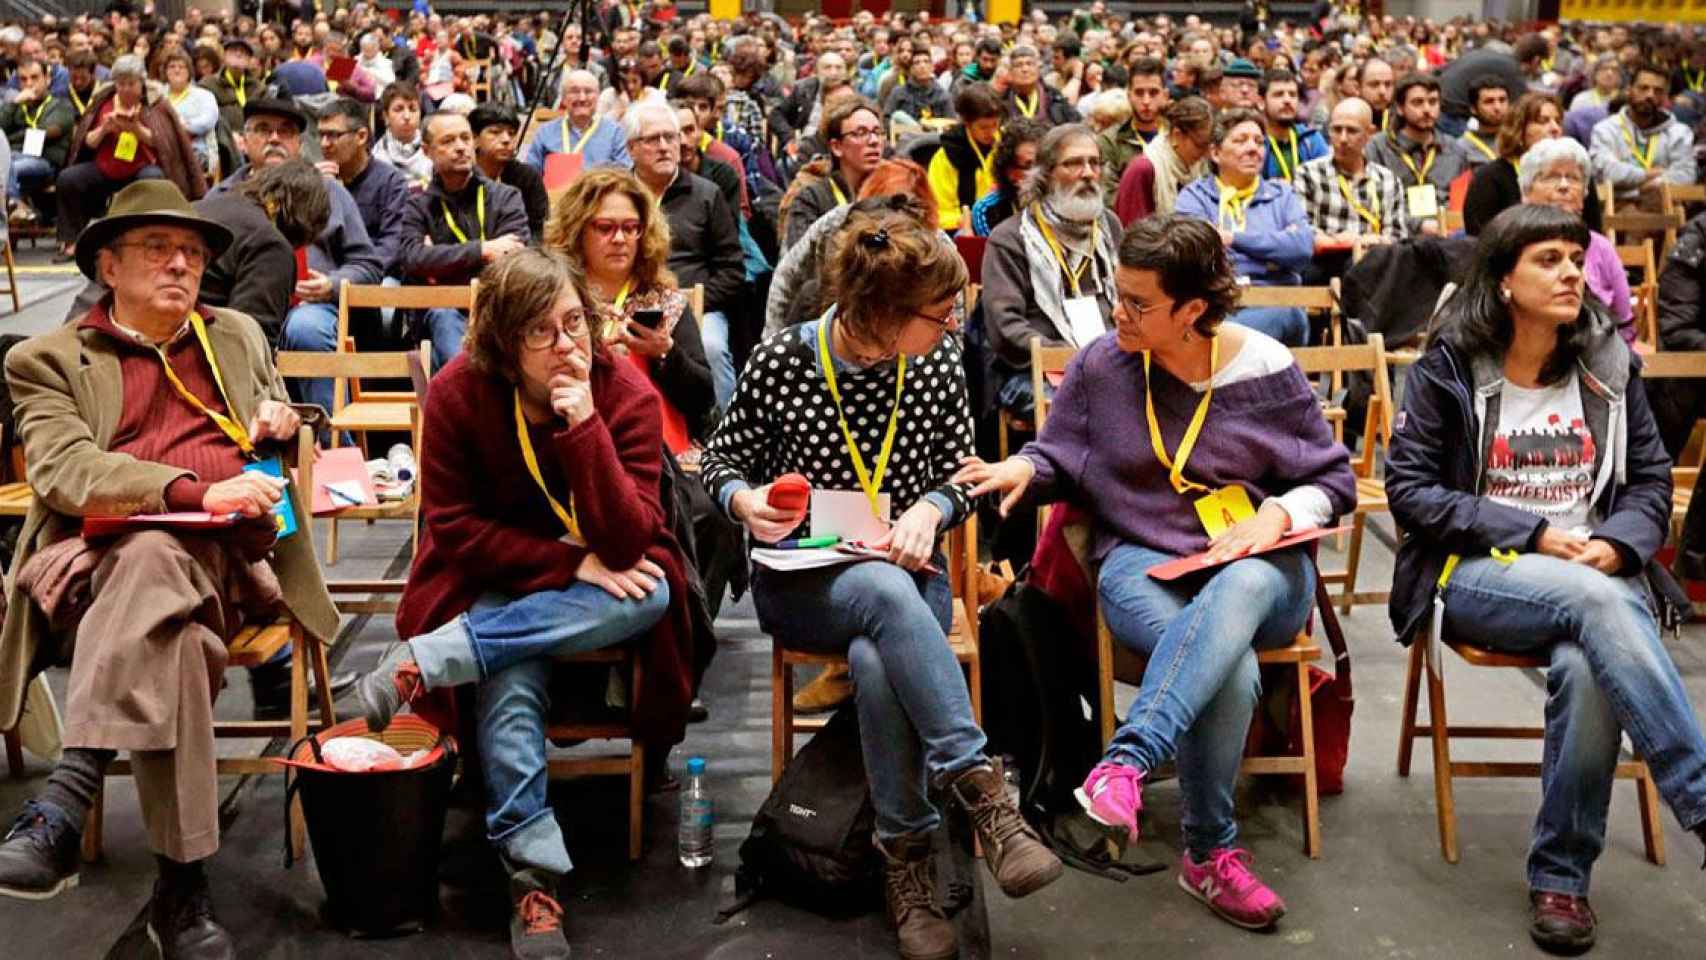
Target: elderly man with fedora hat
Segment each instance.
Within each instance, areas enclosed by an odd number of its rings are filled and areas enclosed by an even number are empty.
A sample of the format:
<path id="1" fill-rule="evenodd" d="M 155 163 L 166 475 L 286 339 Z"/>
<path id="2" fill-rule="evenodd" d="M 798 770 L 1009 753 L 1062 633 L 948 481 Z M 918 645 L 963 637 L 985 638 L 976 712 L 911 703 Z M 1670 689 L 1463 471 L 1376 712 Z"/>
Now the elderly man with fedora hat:
<path id="1" fill-rule="evenodd" d="M 147 838 L 160 868 L 147 918 L 149 933 L 165 957 L 232 957 L 233 941 L 213 918 L 203 864 L 220 842 L 212 706 L 226 662 L 226 644 L 245 622 L 268 622 L 284 609 L 315 637 L 329 641 L 339 624 L 306 535 L 276 539 L 275 504 L 289 503 L 299 530 L 307 527 L 301 498 L 268 472 L 245 469 L 300 429 L 261 329 L 245 314 L 198 303 L 202 271 L 233 239 L 227 228 L 198 214 L 170 181 L 148 179 L 118 192 L 107 215 L 78 236 L 78 267 L 112 291 L 81 319 L 13 348 L 5 363 L 35 499 L 19 542 L 0 640 L 0 728 L 17 723 L 27 682 L 45 667 L 70 662 L 63 758 L 0 842 L 0 895 L 43 900 L 77 882 L 81 828 L 108 764 L 119 750 L 130 751 Z M 107 538 L 82 537 L 84 519 L 168 512 L 201 511 L 231 519 L 229 526 L 167 530 L 139 525 Z"/>

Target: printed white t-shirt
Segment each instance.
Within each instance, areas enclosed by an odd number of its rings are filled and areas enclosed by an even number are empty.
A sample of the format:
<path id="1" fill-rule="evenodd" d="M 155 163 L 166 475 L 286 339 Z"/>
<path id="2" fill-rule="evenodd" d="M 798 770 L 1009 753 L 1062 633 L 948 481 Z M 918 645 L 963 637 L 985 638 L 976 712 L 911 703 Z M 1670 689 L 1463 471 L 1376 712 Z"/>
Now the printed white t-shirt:
<path id="1" fill-rule="evenodd" d="M 1537 388 L 1525 388 L 1506 382 L 1501 392 L 1499 422 L 1487 459 L 1486 494 L 1492 501 L 1543 517 L 1559 529 L 1587 533 L 1594 484 L 1595 446 L 1584 417 L 1577 376 L 1574 371 L 1558 384 Z"/>

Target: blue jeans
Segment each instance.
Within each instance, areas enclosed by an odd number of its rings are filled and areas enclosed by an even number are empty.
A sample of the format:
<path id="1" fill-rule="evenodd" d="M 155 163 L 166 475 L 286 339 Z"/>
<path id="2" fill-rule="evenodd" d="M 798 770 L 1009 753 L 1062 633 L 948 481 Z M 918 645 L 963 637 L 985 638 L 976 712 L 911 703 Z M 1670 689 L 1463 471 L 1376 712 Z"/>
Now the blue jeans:
<path id="1" fill-rule="evenodd" d="M 425 311 L 424 317 L 425 331 L 432 345 L 433 367 L 435 373 L 462 351 L 467 325 L 467 315 L 462 311 L 451 308 L 432 308 Z"/>
<path id="2" fill-rule="evenodd" d="M 754 605 L 762 629 L 788 648 L 847 655 L 855 688 L 862 751 L 875 810 L 877 835 L 884 839 L 933 830 L 941 819 L 927 797 L 928 783 L 984 762 L 985 737 L 974 720 L 963 674 L 945 639 L 953 609 L 947 575 L 912 574 L 888 562 L 871 561 L 836 567 L 784 573 L 758 568 L 752 582 Z"/>
<path id="3" fill-rule="evenodd" d="M 517 597 L 486 594 L 467 613 L 408 641 L 427 687 L 433 689 L 477 682 L 476 736 L 488 794 L 486 821 L 489 839 L 498 846 L 509 867 L 539 867 L 560 875 L 573 868 L 547 798 L 547 747 L 545 737 L 553 659 L 616 645 L 649 629 L 663 618 L 671 601 L 668 585 L 662 581 L 644 600 L 618 599 L 597 586 L 578 582 L 563 590 L 542 591 Z"/>
<path id="4" fill-rule="evenodd" d="M 17 199 L 26 192 L 31 196 L 32 202 L 56 178 L 56 172 L 49 162 L 42 158 L 25 156 L 18 154 L 13 156 L 8 181 L 8 198 Z M 52 210 L 43 211 L 38 209 L 38 213 L 52 214 Z"/>
<path id="5" fill-rule="evenodd" d="M 1149 771 L 1176 757 L 1183 802 L 1183 828 L 1187 849 L 1199 863 L 1216 849 L 1231 846 L 1237 835 L 1233 794 L 1251 718 L 1260 693 L 1260 676 L 1255 650 L 1287 646 L 1306 622 L 1314 597 L 1314 570 L 1305 551 L 1292 549 L 1234 561 L 1210 573 L 1171 582 L 1154 581 L 1144 571 L 1174 556 L 1133 544 L 1123 544 L 1110 551 L 1100 569 L 1098 590 L 1104 617 L 1115 640 L 1149 659 L 1136 700 L 1108 748 L 1105 759 Z"/>
<path id="6" fill-rule="evenodd" d="M 292 308 L 286 314 L 280 337 L 280 349 L 289 351 L 334 352 L 338 349 L 337 336 L 337 306 L 332 303 L 304 302 Z M 294 381 L 295 391 L 302 402 L 316 404 L 330 413 L 334 406 L 334 381 L 328 377 Z"/>
<path id="7" fill-rule="evenodd" d="M 1681 823 L 1691 829 L 1706 821 L 1706 739 L 1672 660 L 1661 643 L 1644 583 L 1634 578 L 1608 576 L 1590 568 L 1540 554 L 1524 554 L 1508 566 L 1488 557 L 1464 558 L 1443 590 L 1445 632 L 1504 652 L 1549 654 L 1542 774 L 1542 803 L 1534 825 L 1527 877 L 1533 889 L 1576 895 L 1587 894 L 1592 867 L 1602 849 L 1610 795 L 1623 730 L 1649 765 L 1658 789 Z"/>
<path id="8" fill-rule="evenodd" d="M 1302 309 L 1278 307 L 1253 307 L 1237 311 L 1228 318 L 1233 322 L 1259 331 L 1290 347 L 1306 346 L 1308 340 L 1309 326 L 1307 317 Z"/>
<path id="9" fill-rule="evenodd" d="M 719 408 L 726 410 L 735 390 L 737 376 L 729 343 L 729 320 L 722 311 L 711 311 L 704 314 L 701 333 L 707 360 L 712 374 L 715 399 Z"/>

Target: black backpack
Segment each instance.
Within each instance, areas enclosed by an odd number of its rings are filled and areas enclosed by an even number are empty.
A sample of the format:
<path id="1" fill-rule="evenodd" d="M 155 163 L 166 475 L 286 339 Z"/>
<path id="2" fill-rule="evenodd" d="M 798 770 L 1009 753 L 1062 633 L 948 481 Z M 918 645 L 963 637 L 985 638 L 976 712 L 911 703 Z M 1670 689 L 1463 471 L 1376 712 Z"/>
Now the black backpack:
<path id="1" fill-rule="evenodd" d="M 881 905 L 881 861 L 873 842 L 875 816 L 867 783 L 855 708 L 850 704 L 840 709 L 786 766 L 781 777 L 754 818 L 750 834 L 740 847 L 741 865 L 736 873 L 736 901 L 718 913 L 715 922 L 721 923 L 767 895 L 822 913 L 845 916 L 865 912 Z"/>

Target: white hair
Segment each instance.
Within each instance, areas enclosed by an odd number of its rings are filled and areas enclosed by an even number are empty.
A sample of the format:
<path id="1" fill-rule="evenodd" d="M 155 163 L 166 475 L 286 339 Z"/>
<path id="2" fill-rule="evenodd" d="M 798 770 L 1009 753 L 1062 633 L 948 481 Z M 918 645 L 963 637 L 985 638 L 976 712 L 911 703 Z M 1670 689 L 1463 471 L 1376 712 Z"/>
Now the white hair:
<path id="1" fill-rule="evenodd" d="M 1588 153 L 1580 143 L 1568 136 L 1541 140 L 1526 151 L 1519 160 L 1518 171 L 1520 189 L 1525 196 L 1542 173 L 1558 162 L 1566 161 L 1576 164 L 1581 172 L 1585 186 L 1592 173 Z"/>
<path id="2" fill-rule="evenodd" d="M 131 76 L 140 79 L 146 79 L 145 67 L 141 58 L 133 54 L 126 54 L 115 59 L 111 66 L 109 75 L 110 79 L 115 81 L 124 76 Z"/>
<path id="3" fill-rule="evenodd" d="M 669 126 L 679 135 L 680 129 L 679 120 L 674 108 L 668 105 L 666 100 L 647 98 L 632 103 L 625 112 L 622 121 L 622 126 L 625 140 L 631 142 L 641 135 L 642 127 L 646 118 L 655 117 L 666 120 Z"/>
<path id="4" fill-rule="evenodd" d="M 564 72 L 559 85 L 559 100 L 566 92 L 568 85 L 571 80 L 583 79 L 591 81 L 596 92 L 599 86 L 597 77 L 590 70 L 576 69 Z"/>

